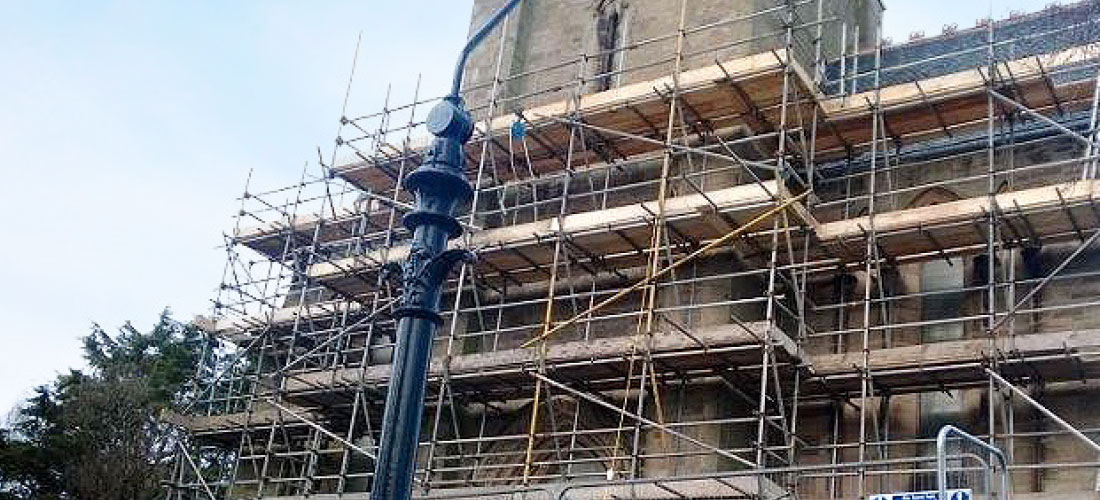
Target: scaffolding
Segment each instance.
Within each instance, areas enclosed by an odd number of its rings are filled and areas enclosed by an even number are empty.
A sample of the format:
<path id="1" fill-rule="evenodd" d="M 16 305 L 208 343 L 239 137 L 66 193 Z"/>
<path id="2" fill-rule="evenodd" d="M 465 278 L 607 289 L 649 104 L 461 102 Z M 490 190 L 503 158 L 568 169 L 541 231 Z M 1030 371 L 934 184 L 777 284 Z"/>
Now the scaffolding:
<path id="1" fill-rule="evenodd" d="M 493 49 L 477 55 L 495 70 L 463 91 L 479 122 L 467 151 L 475 192 L 458 245 L 478 254 L 445 283 L 447 310 L 430 369 L 415 494 L 423 498 L 838 498 L 935 488 L 935 425 L 947 418 L 1007 452 L 1015 493 L 1095 490 L 1100 459 L 1076 443 L 1072 428 L 1051 427 L 1045 404 L 1089 433 L 1100 430 L 1100 419 L 1090 414 L 1100 372 L 1100 265 L 1097 166 L 1097 90 L 1100 86 L 1100 3 L 1086 1 L 895 46 L 882 42 L 880 22 L 851 25 L 856 0 L 791 0 L 701 23 L 688 22 L 689 1 L 679 0 L 675 31 L 518 73 L 501 70 L 519 19 L 508 18 Z M 288 187 L 266 190 L 245 187 L 235 225 L 225 239 L 227 263 L 212 315 L 198 320 L 210 338 L 187 405 L 164 418 L 188 430 L 167 489 L 170 498 L 367 498 L 388 378 L 399 270 L 410 237 L 399 221 L 412 202 L 399 185 L 418 163 L 426 143 L 417 131 L 435 98 L 423 98 L 418 84 L 408 104 L 385 103 L 380 113 L 342 117 L 335 150 Z"/>

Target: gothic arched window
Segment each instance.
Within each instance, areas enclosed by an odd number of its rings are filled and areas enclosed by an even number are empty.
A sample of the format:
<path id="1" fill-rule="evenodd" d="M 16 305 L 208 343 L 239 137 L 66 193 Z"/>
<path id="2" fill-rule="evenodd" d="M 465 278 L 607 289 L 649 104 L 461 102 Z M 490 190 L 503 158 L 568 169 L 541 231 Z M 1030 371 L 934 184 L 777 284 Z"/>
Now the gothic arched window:
<path id="1" fill-rule="evenodd" d="M 609 90 L 618 79 L 614 73 L 620 69 L 622 40 L 623 40 L 623 8 L 619 0 L 600 0 L 596 7 L 596 29 L 597 51 L 596 81 L 597 91 Z"/>

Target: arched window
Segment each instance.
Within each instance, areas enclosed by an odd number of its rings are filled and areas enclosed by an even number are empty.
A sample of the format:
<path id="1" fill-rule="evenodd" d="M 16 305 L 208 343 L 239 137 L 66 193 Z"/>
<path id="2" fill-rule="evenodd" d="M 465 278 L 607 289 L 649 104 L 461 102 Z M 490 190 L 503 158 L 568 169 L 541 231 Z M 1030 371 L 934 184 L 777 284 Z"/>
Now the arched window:
<path id="1" fill-rule="evenodd" d="M 623 4 L 618 0 L 599 0 L 596 6 L 596 15 L 597 65 L 595 69 L 596 75 L 596 91 L 610 90 L 618 80 L 618 75 L 612 74 L 620 69 L 622 58 L 621 50 L 624 35 L 623 24 Z"/>
<path id="2" fill-rule="evenodd" d="M 925 189 L 918 194 L 909 202 L 907 208 L 912 208 L 935 205 L 948 202 L 958 201 L 961 198 L 951 190 L 938 186 Z"/>
<path id="3" fill-rule="evenodd" d="M 935 320 L 961 317 L 964 299 L 962 290 L 965 284 L 964 262 L 961 258 L 956 257 L 949 259 L 932 259 L 920 264 L 919 276 L 920 290 L 924 295 L 921 301 L 921 314 L 923 320 Z M 963 339 L 963 324 L 960 322 L 926 323 L 921 329 L 921 343 L 927 343 Z M 923 191 L 913 198 L 907 207 L 912 208 L 935 205 L 960 200 L 959 196 L 950 190 L 940 187 L 932 187 Z"/>
<path id="4" fill-rule="evenodd" d="M 920 319 L 927 322 L 920 327 L 920 343 L 925 344 L 965 339 L 964 322 L 949 320 L 963 317 L 965 312 L 966 261 L 961 257 L 953 255 L 950 259 L 935 258 L 916 264 L 919 290 L 922 294 L 920 301 Z M 973 395 L 956 389 L 942 391 L 928 391 L 919 394 L 919 438 L 932 438 L 944 424 L 965 422 L 973 410 Z M 908 203 L 908 209 L 953 202 L 961 199 L 956 193 L 948 189 L 936 186 L 923 190 Z M 935 487 L 933 474 L 922 474 L 914 477 L 915 483 L 910 487 L 918 489 L 930 489 Z M 927 453 L 931 453 L 933 448 L 928 444 Z"/>

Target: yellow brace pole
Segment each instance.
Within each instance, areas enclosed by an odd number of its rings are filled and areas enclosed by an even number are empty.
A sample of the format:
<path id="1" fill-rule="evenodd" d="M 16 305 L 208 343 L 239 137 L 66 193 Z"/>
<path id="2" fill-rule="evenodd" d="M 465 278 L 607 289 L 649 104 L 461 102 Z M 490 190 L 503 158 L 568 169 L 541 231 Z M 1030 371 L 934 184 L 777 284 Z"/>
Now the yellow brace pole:
<path id="1" fill-rule="evenodd" d="M 808 191 L 785 201 L 781 204 L 761 214 L 732 231 L 698 249 L 648 277 L 627 288 L 623 289 L 597 304 L 567 320 L 558 324 L 536 337 L 532 338 L 520 346 L 526 348 L 546 339 L 555 333 L 574 324 L 583 317 L 591 314 L 617 301 L 623 297 L 659 279 L 679 267 L 691 261 L 707 252 L 725 244 L 742 235 L 762 222 L 786 209 L 790 206 L 806 197 L 810 192 Z"/>

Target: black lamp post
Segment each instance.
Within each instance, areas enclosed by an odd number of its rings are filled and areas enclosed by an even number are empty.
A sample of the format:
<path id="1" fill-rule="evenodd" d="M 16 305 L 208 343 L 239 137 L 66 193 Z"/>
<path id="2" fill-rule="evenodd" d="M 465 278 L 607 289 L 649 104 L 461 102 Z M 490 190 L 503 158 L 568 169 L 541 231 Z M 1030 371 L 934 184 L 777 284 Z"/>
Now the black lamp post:
<path id="1" fill-rule="evenodd" d="M 451 93 L 432 109 L 425 124 L 435 138 L 424 162 L 404 180 L 403 188 L 416 194 L 416 209 L 403 217 L 403 225 L 413 233 L 409 255 L 403 267 L 403 293 L 400 306 L 396 312 L 397 324 L 396 343 L 370 500 L 407 500 L 411 496 L 428 370 L 434 336 L 442 321 L 439 313 L 443 282 L 453 266 L 460 261 L 473 261 L 473 255 L 466 250 L 446 248 L 448 241 L 460 235 L 463 229 L 453 214 L 459 205 L 473 196 L 473 188 L 465 176 L 464 146 L 472 135 L 474 123 L 460 96 L 463 71 L 470 53 L 520 0 L 509 0 L 466 44 L 456 66 Z"/>

